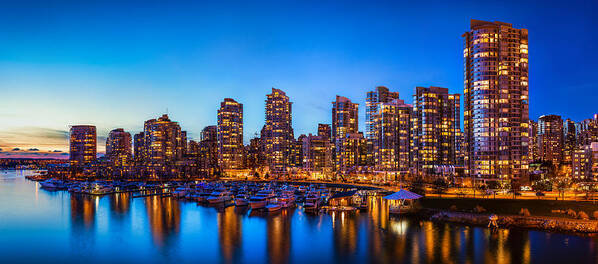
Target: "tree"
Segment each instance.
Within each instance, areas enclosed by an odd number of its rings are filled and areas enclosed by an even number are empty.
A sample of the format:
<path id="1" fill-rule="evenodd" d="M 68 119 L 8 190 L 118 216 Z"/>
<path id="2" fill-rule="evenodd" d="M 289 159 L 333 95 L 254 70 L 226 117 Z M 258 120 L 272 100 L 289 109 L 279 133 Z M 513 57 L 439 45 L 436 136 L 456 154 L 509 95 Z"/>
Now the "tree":
<path id="1" fill-rule="evenodd" d="M 511 191 L 513 194 L 513 198 L 516 199 L 516 195 L 518 195 L 521 188 L 521 184 L 517 181 L 512 179 L 510 187 Z"/>
<path id="2" fill-rule="evenodd" d="M 502 185 L 499 181 L 490 181 L 487 186 L 489 190 L 493 190 L 492 191 L 494 198 L 496 198 L 496 190 L 501 189 L 502 189 L 503 186 Z"/>
<path id="3" fill-rule="evenodd" d="M 487 195 L 486 191 L 488 188 L 488 187 L 485 183 L 481 183 L 474 186 L 474 190 L 476 189 L 480 191 L 482 194 L 482 196 L 486 196 Z M 475 195 L 474 196 L 475 198 Z"/>
<path id="4" fill-rule="evenodd" d="M 448 189 L 448 184 L 444 179 L 440 178 L 438 178 L 433 182 L 434 190 L 435 188 L 435 193 L 441 195 L 446 192 L 447 187 Z"/>
<path id="5" fill-rule="evenodd" d="M 425 184 L 422 178 L 421 177 L 417 177 L 412 183 L 409 189 L 411 191 L 418 194 L 425 196 Z"/>
<path id="6" fill-rule="evenodd" d="M 537 192 L 543 192 L 550 191 L 550 182 L 545 180 L 541 180 L 543 181 L 537 181 L 532 184 L 532 189 Z"/>
<path id="7" fill-rule="evenodd" d="M 570 179 L 566 177 L 559 177 L 554 183 L 554 188 L 558 189 L 559 195 L 564 200 L 566 190 L 571 187 L 572 183 Z"/>

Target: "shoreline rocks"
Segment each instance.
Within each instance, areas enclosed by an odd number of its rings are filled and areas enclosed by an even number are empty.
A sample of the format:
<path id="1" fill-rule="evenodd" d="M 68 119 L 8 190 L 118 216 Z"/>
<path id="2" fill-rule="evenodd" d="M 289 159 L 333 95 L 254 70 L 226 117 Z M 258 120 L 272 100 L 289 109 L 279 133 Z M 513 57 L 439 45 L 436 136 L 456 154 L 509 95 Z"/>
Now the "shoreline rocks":
<path id="1" fill-rule="evenodd" d="M 568 219 L 569 218 L 546 217 L 523 216 L 515 215 L 499 215 L 497 223 L 502 228 L 517 228 L 534 229 L 548 231 L 583 233 L 594 233 L 598 234 L 598 221 L 594 220 Z M 437 211 L 428 213 L 430 220 L 440 222 L 447 222 L 465 224 L 471 225 L 488 226 L 489 222 L 489 214 L 484 214 L 444 211 Z"/>

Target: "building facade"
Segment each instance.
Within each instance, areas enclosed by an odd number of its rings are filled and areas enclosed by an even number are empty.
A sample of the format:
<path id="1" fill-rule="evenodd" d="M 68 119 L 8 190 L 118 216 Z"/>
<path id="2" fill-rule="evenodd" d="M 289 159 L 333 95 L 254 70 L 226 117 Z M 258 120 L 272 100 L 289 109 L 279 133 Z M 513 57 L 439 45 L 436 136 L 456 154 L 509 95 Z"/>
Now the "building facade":
<path id="1" fill-rule="evenodd" d="M 71 166 L 85 166 L 91 164 L 97 160 L 97 140 L 96 127 L 92 125 L 74 125 L 76 126 L 71 126 L 69 136 L 69 159 Z"/>
<path id="2" fill-rule="evenodd" d="M 141 132 L 134 135 L 134 160 L 136 165 L 140 165 L 144 163 L 144 161 L 148 159 L 147 158 L 146 156 L 147 152 L 145 148 L 145 139 L 144 132 Z"/>
<path id="3" fill-rule="evenodd" d="M 111 131 L 110 132 L 106 141 L 106 156 L 113 165 L 118 166 L 125 166 L 130 164 L 132 156 L 132 141 L 130 132 L 125 132 L 123 128 L 118 128 Z"/>
<path id="4" fill-rule="evenodd" d="M 348 151 L 342 148 L 346 145 L 343 141 L 346 139 L 346 135 L 350 133 L 358 133 L 358 104 L 353 102 L 347 98 L 337 95 L 335 100 L 332 104 L 332 130 L 331 141 L 332 139 L 334 149 L 333 158 L 336 170 L 341 170 L 341 166 L 346 168 L 351 164 L 342 164 L 349 161 L 345 160 L 346 156 L 341 153 Z"/>
<path id="5" fill-rule="evenodd" d="M 344 174 L 348 174 L 353 173 L 357 171 L 359 167 L 368 165 L 368 160 L 369 156 L 367 142 L 362 132 L 356 133 L 346 133 L 344 138 L 337 140 L 336 164 L 336 168 L 339 173 Z"/>
<path id="6" fill-rule="evenodd" d="M 266 103 L 265 124 L 261 132 L 261 142 L 264 146 L 264 153 L 266 157 L 270 172 L 274 174 L 280 174 L 285 172 L 290 163 L 291 151 L 294 140 L 294 134 L 292 126 L 292 104 L 289 100 L 289 97 L 281 90 L 272 88 L 272 93 L 267 95 Z"/>
<path id="7" fill-rule="evenodd" d="M 535 162 L 539 160 L 540 160 L 539 150 L 538 135 L 538 124 L 537 122 L 533 120 L 529 120 L 528 130 L 529 154 L 529 163 Z"/>
<path id="8" fill-rule="evenodd" d="M 556 169 L 563 161 L 563 121 L 561 117 L 557 115 L 544 115 L 539 118 L 538 125 L 538 131 L 539 153 L 541 160 L 551 162 Z"/>
<path id="9" fill-rule="evenodd" d="M 460 94 L 449 94 L 448 89 L 439 87 L 416 87 L 416 91 L 414 98 L 412 126 L 413 140 L 413 163 L 417 176 L 431 176 L 435 175 L 436 168 L 446 166 L 453 166 L 458 165 L 458 137 L 460 134 Z"/>
<path id="10" fill-rule="evenodd" d="M 378 110 L 375 114 L 376 118 L 374 121 L 374 149 L 375 167 L 377 171 L 387 172 L 391 172 L 395 174 L 408 174 L 412 164 L 411 151 L 411 128 L 412 106 L 404 103 L 402 99 L 395 99 L 389 102 L 378 104 Z"/>
<path id="11" fill-rule="evenodd" d="M 579 146 L 581 147 L 576 148 L 572 155 L 572 178 L 579 182 L 594 182 L 598 181 L 598 142 L 594 142 L 589 145 Z"/>
<path id="12" fill-rule="evenodd" d="M 332 172 L 333 167 L 332 158 L 332 151 L 330 139 L 320 136 L 309 134 L 303 138 L 303 169 L 313 174 L 318 175 L 317 178 L 324 177 L 327 175 L 325 174 Z"/>
<path id="13" fill-rule="evenodd" d="M 243 168 L 244 151 L 243 136 L 243 105 L 230 98 L 225 98 L 218 111 L 218 125 L 217 129 L 218 149 L 218 162 L 221 169 L 239 169 Z"/>
<path id="14" fill-rule="evenodd" d="M 328 138 L 332 141 L 332 130 L 330 125 L 328 124 L 318 124 L 318 136 L 322 136 Z"/>
<path id="15" fill-rule="evenodd" d="M 577 132 L 578 145 L 588 145 L 594 142 L 598 142 L 598 114 L 596 114 L 593 119 L 586 119 L 578 123 L 578 134 Z"/>
<path id="16" fill-rule="evenodd" d="M 466 173 L 472 177 L 485 180 L 515 180 L 527 175 L 528 167 L 528 89 L 528 33 L 526 29 L 515 29 L 509 23 L 471 20 L 471 29 L 463 34 L 464 44 L 464 125 L 466 156 Z"/>
<path id="17" fill-rule="evenodd" d="M 336 100 L 332 104 L 332 141 L 336 143 L 336 139 L 344 138 L 347 133 L 358 133 L 358 104 L 352 102 L 348 98 L 336 95 Z"/>
<path id="18" fill-rule="evenodd" d="M 379 104 L 386 103 L 399 98 L 399 92 L 390 92 L 388 88 L 384 86 L 378 86 L 372 91 L 367 92 L 366 97 L 366 113 L 365 117 L 366 133 L 366 138 L 369 140 L 374 141 L 377 140 L 376 121 L 379 120 Z M 371 143 L 375 145 L 375 142 Z"/>
<path id="19" fill-rule="evenodd" d="M 177 122 L 171 121 L 167 115 L 164 115 L 157 119 L 147 120 L 144 125 L 144 134 L 145 164 L 150 165 L 160 166 L 168 164 L 172 164 L 177 161 L 182 160 L 186 144 L 181 128 Z"/>
<path id="20" fill-rule="evenodd" d="M 203 129 L 200 134 L 200 142 L 198 142 L 198 167 L 201 172 L 207 175 L 213 175 L 219 170 L 218 161 L 218 143 L 217 126 L 213 125 L 212 126 L 208 126 Z"/>

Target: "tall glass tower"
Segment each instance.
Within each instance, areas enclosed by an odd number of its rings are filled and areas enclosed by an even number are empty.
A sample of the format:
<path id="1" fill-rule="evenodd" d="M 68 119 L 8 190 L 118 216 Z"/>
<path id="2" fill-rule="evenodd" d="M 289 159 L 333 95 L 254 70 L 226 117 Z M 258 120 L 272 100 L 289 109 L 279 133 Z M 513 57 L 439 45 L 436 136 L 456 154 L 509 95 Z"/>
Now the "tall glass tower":
<path id="1" fill-rule="evenodd" d="M 528 33 L 526 29 L 515 29 L 509 23 L 471 20 L 471 30 L 462 35 L 464 42 L 464 104 L 465 156 L 466 173 L 473 177 L 486 180 L 514 180 L 526 175 L 528 167 L 528 118 Z"/>

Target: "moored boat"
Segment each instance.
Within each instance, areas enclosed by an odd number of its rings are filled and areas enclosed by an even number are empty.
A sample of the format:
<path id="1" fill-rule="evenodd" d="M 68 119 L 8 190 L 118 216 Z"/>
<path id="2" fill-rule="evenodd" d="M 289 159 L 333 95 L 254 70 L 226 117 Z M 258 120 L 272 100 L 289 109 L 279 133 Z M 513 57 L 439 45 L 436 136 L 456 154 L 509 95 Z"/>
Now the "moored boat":
<path id="1" fill-rule="evenodd" d="M 295 206 L 295 200 L 296 200 L 294 195 L 293 192 L 285 191 L 283 191 L 283 193 L 278 200 L 280 205 L 284 208 L 292 207 Z"/>
<path id="2" fill-rule="evenodd" d="M 51 189 L 62 189 L 65 187 L 64 182 L 60 181 L 61 180 L 47 179 L 49 180 L 41 181 L 40 184 L 42 188 Z"/>
<path id="3" fill-rule="evenodd" d="M 197 202 L 207 202 L 207 199 L 211 196 L 211 192 L 207 191 L 206 191 L 199 193 L 199 195 L 197 195 L 195 199 L 196 199 Z"/>
<path id="4" fill-rule="evenodd" d="M 275 203 L 271 203 L 267 205 L 266 205 L 265 209 L 269 212 L 274 212 L 280 210 L 281 210 L 282 206 L 277 202 L 273 202 Z"/>
<path id="5" fill-rule="evenodd" d="M 232 200 L 231 199 L 230 192 L 226 191 L 216 191 L 218 192 L 213 192 L 207 199 L 208 203 L 213 204 L 217 203 L 221 203 Z"/>
<path id="6" fill-rule="evenodd" d="M 245 206 L 249 205 L 249 199 L 247 195 L 245 194 L 240 194 L 234 197 L 236 198 L 234 200 L 235 206 Z"/>
<path id="7" fill-rule="evenodd" d="M 320 205 L 320 194 L 317 192 L 309 192 L 305 198 L 304 206 L 304 210 L 309 211 L 314 211 L 318 209 Z"/>
<path id="8" fill-rule="evenodd" d="M 266 207 L 271 199 L 275 198 L 274 191 L 267 189 L 264 190 L 260 190 L 255 196 L 251 197 L 249 203 L 252 209 L 261 209 Z"/>

